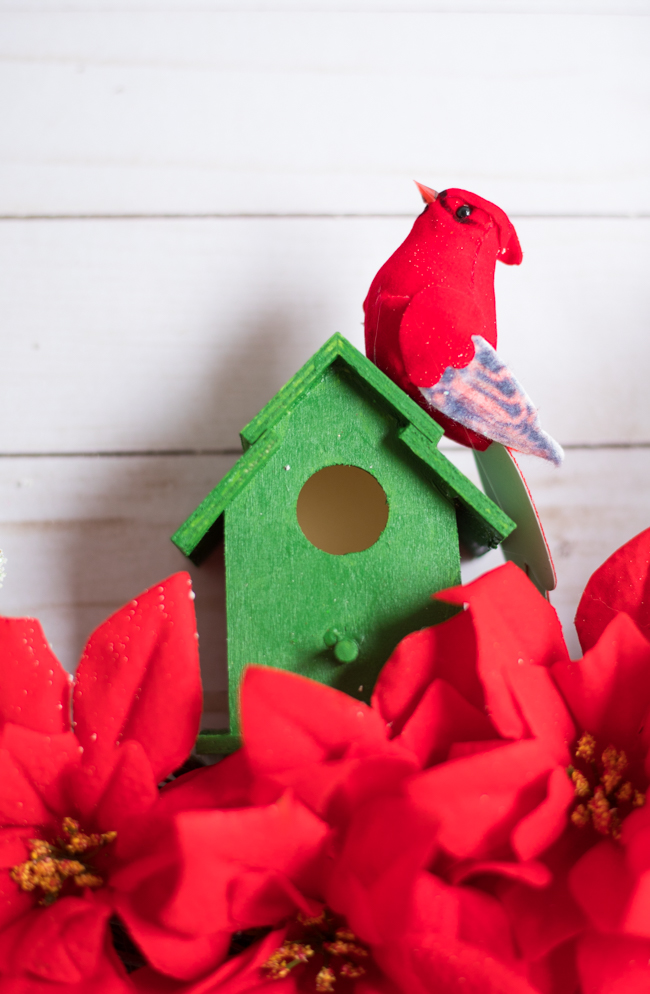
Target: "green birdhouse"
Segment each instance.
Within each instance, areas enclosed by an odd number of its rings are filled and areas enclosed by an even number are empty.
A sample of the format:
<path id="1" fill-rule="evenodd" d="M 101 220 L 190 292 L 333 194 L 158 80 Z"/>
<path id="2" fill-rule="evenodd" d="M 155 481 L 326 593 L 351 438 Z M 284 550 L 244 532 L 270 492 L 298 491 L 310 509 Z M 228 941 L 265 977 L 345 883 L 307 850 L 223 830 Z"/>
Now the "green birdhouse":
<path id="1" fill-rule="evenodd" d="M 339 334 L 332 337 L 241 432 L 244 454 L 172 538 L 176 546 L 197 563 L 224 537 L 225 544 L 230 730 L 200 734 L 198 748 L 203 753 L 227 753 L 239 746 L 239 687 L 246 664 L 253 663 L 294 671 L 368 701 L 379 671 L 398 642 L 411 631 L 443 621 L 453 609 L 431 599 L 431 593 L 460 582 L 459 540 L 476 553 L 498 545 L 513 529 L 515 524 L 437 449 L 443 430 L 411 399 Z"/>

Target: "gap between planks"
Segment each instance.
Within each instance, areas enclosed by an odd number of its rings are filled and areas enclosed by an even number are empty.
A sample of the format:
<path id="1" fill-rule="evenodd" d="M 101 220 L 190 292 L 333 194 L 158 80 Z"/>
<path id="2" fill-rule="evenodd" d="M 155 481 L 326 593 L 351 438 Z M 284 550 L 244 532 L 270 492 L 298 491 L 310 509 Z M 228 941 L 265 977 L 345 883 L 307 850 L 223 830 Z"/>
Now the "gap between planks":
<path id="1" fill-rule="evenodd" d="M 188 449 L 148 450 L 47 452 L 0 452 L 0 459 L 58 458 L 90 458 L 94 459 L 111 458 L 170 457 L 213 456 L 242 456 L 241 448 L 208 448 Z M 593 450 L 626 450 L 650 448 L 650 441 L 623 442 L 583 443 L 562 443 L 562 448 L 568 451 Z M 458 451 L 457 447 L 443 444 L 439 447 L 441 451 Z"/>
<path id="2" fill-rule="evenodd" d="M 171 212 L 169 213 L 111 213 L 5 214 L 0 215 L 0 222 L 65 221 L 113 221 L 222 220 L 276 220 L 306 219 L 311 220 L 332 219 L 415 219 L 417 212 L 358 213 L 344 212 L 316 213 L 300 212 L 250 213 L 209 212 L 195 213 Z M 598 213 L 523 213 L 509 212 L 509 218 L 516 220 L 530 219 L 539 220 L 607 220 L 611 219 L 634 220 L 650 219 L 650 212 Z"/>

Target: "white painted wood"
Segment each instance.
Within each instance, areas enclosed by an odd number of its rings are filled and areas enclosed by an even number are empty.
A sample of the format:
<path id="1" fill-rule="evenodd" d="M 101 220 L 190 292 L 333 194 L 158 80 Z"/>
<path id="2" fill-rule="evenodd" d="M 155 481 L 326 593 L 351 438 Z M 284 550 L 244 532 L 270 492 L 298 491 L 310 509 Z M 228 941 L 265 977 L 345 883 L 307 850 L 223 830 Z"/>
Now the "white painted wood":
<path id="1" fill-rule="evenodd" d="M 641 272 L 650 272 L 650 221 L 598 220 L 561 220 L 517 221 L 525 258 L 517 271 L 498 265 L 496 283 L 500 355 L 511 366 L 539 408 L 544 428 L 563 443 L 636 442 L 650 439 L 650 391 L 646 388 L 650 363 L 650 290 Z"/>
<path id="2" fill-rule="evenodd" d="M 650 213 L 650 135 L 646 115 L 650 84 L 647 68 L 650 18 L 640 15 L 421 13 L 409 5 L 405 13 L 361 11 L 241 12 L 176 8 L 171 11 L 82 8 L 82 12 L 0 12 L 0 87 L 5 94 L 0 111 L 0 214 L 299 213 L 398 213 L 412 210 L 412 178 L 439 188 L 452 185 L 473 189 L 514 213 Z"/>
<path id="3" fill-rule="evenodd" d="M 649 9 L 646 0 L 187 0 L 130 0 L 129 11 L 161 13 L 165 11 L 202 12 L 251 12 L 255 13 L 302 12 L 360 12 L 368 14 L 388 12 L 488 13 L 530 13 L 631 14 L 647 14 Z M 125 11 L 125 0 L 3 0 L 3 9 L 15 12 L 84 12 Z"/>
<path id="4" fill-rule="evenodd" d="M 560 471 L 535 460 L 522 460 L 555 557 L 559 586 L 552 595 L 574 656 L 579 652 L 571 621 L 584 583 L 606 555 L 650 523 L 650 448 L 602 448 L 603 444 L 650 442 L 648 288 L 650 215 L 650 131 L 648 127 L 650 0 L 199 0 L 3 0 L 0 8 L 0 215 L 229 215 L 198 220 L 0 221 L 0 453 L 51 453 L 46 457 L 0 458 L 0 546 L 8 556 L 0 613 L 37 615 L 64 664 L 72 670 L 87 635 L 102 619 L 143 589 L 187 564 L 168 537 L 232 464 L 234 455 L 51 457 L 53 453 L 236 448 L 238 431 L 334 330 L 362 347 L 361 304 L 373 274 L 406 234 L 420 205 L 411 180 L 473 188 L 514 214 L 526 258 L 520 269 L 498 268 L 499 349 L 540 407 L 544 427 L 564 443 L 602 446 L 569 450 Z M 218 554 L 198 570 L 192 566 L 207 700 L 205 725 L 223 725 L 226 687 L 223 575 Z M 499 551 L 462 567 L 465 581 L 502 561 Z M 476 479 L 471 452 L 444 445 L 461 470 Z M 236 217 L 243 214 L 311 215 L 294 218 Z M 548 217 L 562 215 L 635 215 L 631 218 Z"/>
<path id="5" fill-rule="evenodd" d="M 374 273 L 409 231 L 411 219 L 223 219 L 186 221 L 123 221 L 7 222 L 0 224 L 0 370 L 0 452 L 51 452 L 233 448 L 238 446 L 238 431 L 333 332 L 339 331 L 362 349 L 362 302 Z M 648 274 L 650 270 L 650 221 L 522 219 L 517 224 L 525 254 L 521 267 L 498 266 L 499 350 L 540 408 L 544 427 L 562 443 L 637 442 L 650 439 L 650 391 L 646 388 L 650 360 Z"/>

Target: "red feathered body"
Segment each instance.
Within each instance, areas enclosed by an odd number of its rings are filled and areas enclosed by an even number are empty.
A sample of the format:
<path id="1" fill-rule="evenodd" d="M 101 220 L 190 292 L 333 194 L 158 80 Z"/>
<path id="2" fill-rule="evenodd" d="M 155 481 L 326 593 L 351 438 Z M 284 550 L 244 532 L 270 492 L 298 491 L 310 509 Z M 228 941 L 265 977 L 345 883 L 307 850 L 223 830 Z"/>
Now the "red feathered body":
<path id="1" fill-rule="evenodd" d="M 417 219 L 408 237 L 378 272 L 372 283 L 364 304 L 366 355 L 443 426 L 448 437 L 482 451 L 490 444 L 490 440 L 450 419 L 427 404 L 419 388 L 431 387 L 439 381 L 447 367 L 461 368 L 470 364 L 475 352 L 472 335 L 480 335 L 496 349 L 497 336 L 494 288 L 494 272 L 497 259 L 508 264 L 518 264 L 522 257 L 515 229 L 503 211 L 477 195 L 458 189 L 450 189 L 438 195 Z"/>

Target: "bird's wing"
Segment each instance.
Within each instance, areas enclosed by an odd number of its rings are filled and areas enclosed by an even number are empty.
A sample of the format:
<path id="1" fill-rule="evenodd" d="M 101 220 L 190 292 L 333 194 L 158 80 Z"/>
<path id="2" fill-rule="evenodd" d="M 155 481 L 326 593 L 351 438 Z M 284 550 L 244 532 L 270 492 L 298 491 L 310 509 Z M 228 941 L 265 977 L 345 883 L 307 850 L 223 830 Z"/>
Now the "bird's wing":
<path id="1" fill-rule="evenodd" d="M 475 432 L 525 454 L 539 456 L 559 465 L 564 455 L 560 446 L 541 428 L 537 412 L 530 399 L 508 368 L 499 358 L 492 346 L 479 335 L 473 335 L 471 339 L 475 347 L 475 356 L 465 368 L 457 369 L 449 365 L 439 380 L 432 387 L 419 387 L 428 403 L 437 410 Z"/>
<path id="2" fill-rule="evenodd" d="M 493 442 L 485 452 L 474 451 L 474 456 L 485 493 L 516 523 L 517 527 L 501 544 L 505 558 L 519 566 L 544 595 L 556 587 L 556 572 L 540 518 L 522 472 L 511 452 L 499 443 Z"/>
<path id="3" fill-rule="evenodd" d="M 474 357 L 474 347 L 471 336 L 485 331 L 483 316 L 471 296 L 447 287 L 431 286 L 415 294 L 402 316 L 399 331 L 399 344 L 402 360 L 409 379 L 417 387 L 427 387 L 437 383 L 449 366 L 458 367 L 466 366 Z"/>

